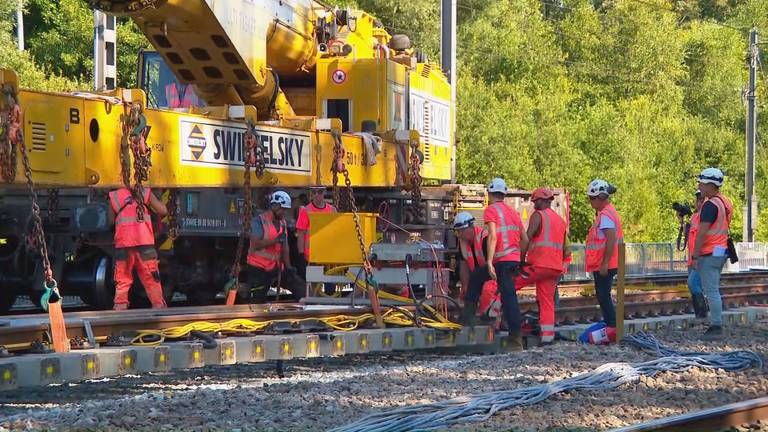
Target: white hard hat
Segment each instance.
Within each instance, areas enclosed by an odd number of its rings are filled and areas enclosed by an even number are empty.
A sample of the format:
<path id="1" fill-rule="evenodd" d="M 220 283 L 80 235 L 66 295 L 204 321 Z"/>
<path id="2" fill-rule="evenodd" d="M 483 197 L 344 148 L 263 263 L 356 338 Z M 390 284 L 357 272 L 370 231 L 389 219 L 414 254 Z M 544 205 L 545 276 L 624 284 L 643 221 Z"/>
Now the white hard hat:
<path id="1" fill-rule="evenodd" d="M 506 194 L 507 190 L 507 186 L 505 181 L 500 178 L 495 178 L 491 180 L 491 181 L 487 189 L 488 193 L 502 193 Z"/>
<path id="2" fill-rule="evenodd" d="M 277 204 L 283 208 L 290 209 L 292 201 L 290 196 L 286 192 L 282 191 L 277 191 L 272 193 L 270 197 L 270 204 Z"/>
<path id="3" fill-rule="evenodd" d="M 704 183 L 710 183 L 715 185 L 719 187 L 723 185 L 724 179 L 724 175 L 720 169 L 712 167 L 703 170 L 698 178 L 699 182 Z"/>
<path id="4" fill-rule="evenodd" d="M 591 197 L 596 197 L 602 194 L 610 195 L 611 194 L 610 190 L 611 188 L 608 182 L 604 180 L 600 179 L 594 179 L 589 185 L 587 189 L 587 195 Z"/>
<path id="5" fill-rule="evenodd" d="M 457 214 L 454 220 L 453 229 L 462 229 L 467 228 L 473 225 L 475 221 L 475 219 L 473 215 L 465 211 Z"/>

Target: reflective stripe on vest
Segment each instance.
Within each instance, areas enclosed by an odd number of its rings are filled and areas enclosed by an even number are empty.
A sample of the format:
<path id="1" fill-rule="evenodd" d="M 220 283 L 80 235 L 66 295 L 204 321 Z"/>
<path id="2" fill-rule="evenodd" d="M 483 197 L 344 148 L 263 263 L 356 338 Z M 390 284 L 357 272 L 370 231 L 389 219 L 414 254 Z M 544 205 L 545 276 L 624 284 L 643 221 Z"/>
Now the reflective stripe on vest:
<path id="1" fill-rule="evenodd" d="M 526 261 L 533 266 L 556 269 L 560 270 L 563 266 L 563 252 L 566 224 L 554 210 L 548 208 L 543 210 L 537 210 L 534 214 L 539 213 L 541 220 L 541 225 L 539 231 L 531 240 L 531 244 Z"/>
<path id="2" fill-rule="evenodd" d="M 693 251 L 695 247 L 695 240 L 700 228 L 700 212 L 698 211 L 692 215 L 688 235 L 688 245 L 687 243 L 688 251 L 688 266 L 692 265 L 692 257 Z"/>
<path id="3" fill-rule="evenodd" d="M 707 200 L 716 206 L 718 210 L 717 218 L 711 225 L 707 231 L 700 253 L 703 255 L 713 253 L 715 247 L 727 247 L 727 243 L 729 232 L 730 217 L 732 209 L 730 202 L 725 199 L 722 195 L 719 194 Z"/>
<path id="4" fill-rule="evenodd" d="M 470 250 L 468 242 L 464 240 L 460 240 L 460 245 L 462 253 L 469 267 L 470 271 L 474 271 L 475 267 L 483 267 L 486 263 L 482 248 L 483 239 L 487 236 L 487 232 L 479 227 L 473 227 L 474 232 L 473 241 L 474 246 L 473 250 Z"/>
<path id="5" fill-rule="evenodd" d="M 587 271 L 598 271 L 605 253 L 607 238 L 604 234 L 602 238 L 599 237 L 599 226 L 603 215 L 611 219 L 616 227 L 616 240 L 610 260 L 608 264 L 609 269 L 613 269 L 618 267 L 618 245 L 623 242 L 623 232 L 620 218 L 613 205 L 609 203 L 597 214 L 594 224 L 591 226 L 587 236 L 586 247 L 586 258 L 585 262 Z"/>
<path id="6" fill-rule="evenodd" d="M 143 222 L 138 220 L 138 205 L 133 199 L 132 193 L 127 187 L 109 192 L 109 196 L 111 205 L 116 215 L 115 220 L 115 235 L 114 239 L 115 247 L 119 248 L 154 245 L 154 234 L 148 210 L 149 198 L 151 192 L 149 188 L 144 189 L 144 198 L 145 214 Z"/>
<path id="7" fill-rule="evenodd" d="M 264 248 L 255 248 L 252 240 L 249 245 L 248 258 L 247 260 L 248 264 L 257 267 L 261 267 L 267 270 L 271 270 L 276 266 L 280 259 L 282 251 L 282 244 L 279 242 Z M 263 226 L 263 240 L 269 240 L 277 237 L 283 233 L 285 229 L 285 225 L 284 221 L 280 221 L 280 226 L 279 230 L 275 228 L 271 218 L 262 213 L 259 217 Z M 256 239 L 252 234 L 251 239 Z"/>
<path id="8" fill-rule="evenodd" d="M 496 227 L 496 231 L 501 240 L 502 250 L 497 250 L 494 254 L 494 258 L 500 258 L 515 252 L 519 252 L 519 227 L 513 224 L 513 220 L 509 220 L 506 214 L 502 208 L 502 207 L 507 205 L 503 203 L 500 202 L 490 205 L 496 212 L 501 223 Z M 514 246 L 512 237 L 514 232 L 518 232 L 518 244 Z"/>

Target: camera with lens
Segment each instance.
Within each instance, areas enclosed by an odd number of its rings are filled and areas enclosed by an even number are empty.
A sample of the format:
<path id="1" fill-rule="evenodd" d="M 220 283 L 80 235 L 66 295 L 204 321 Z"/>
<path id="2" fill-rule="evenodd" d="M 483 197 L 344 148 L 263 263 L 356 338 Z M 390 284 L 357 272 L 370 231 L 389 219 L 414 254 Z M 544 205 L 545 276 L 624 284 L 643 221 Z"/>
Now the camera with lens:
<path id="1" fill-rule="evenodd" d="M 672 205 L 672 209 L 676 211 L 677 215 L 682 218 L 687 216 L 691 216 L 693 214 L 692 210 L 690 206 L 686 204 L 682 204 L 675 201 Z"/>

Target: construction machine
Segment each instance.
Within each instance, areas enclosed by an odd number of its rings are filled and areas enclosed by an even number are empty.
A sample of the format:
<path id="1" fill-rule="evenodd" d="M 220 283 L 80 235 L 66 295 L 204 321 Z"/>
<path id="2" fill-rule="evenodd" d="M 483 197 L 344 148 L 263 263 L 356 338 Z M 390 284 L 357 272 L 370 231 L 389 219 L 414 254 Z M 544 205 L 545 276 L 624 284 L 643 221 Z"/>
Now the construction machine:
<path id="1" fill-rule="evenodd" d="M 0 168 L 4 182 L 0 191 L 0 312 L 6 312 L 20 293 L 39 298 L 45 273 L 43 254 L 50 259 L 53 274 L 64 294 L 76 295 L 102 309 L 112 306 L 112 239 L 107 192 L 118 187 L 153 187 L 168 200 L 170 212 L 160 231 L 161 271 L 167 297 L 178 291 L 200 302 L 211 302 L 228 279 L 244 218 L 267 192 L 280 188 L 297 197 L 313 184 L 334 188 L 334 199 L 362 211 L 387 210 L 387 223 L 406 231 L 421 232 L 428 242 L 450 243 L 450 230 L 445 224 L 463 204 L 464 188 L 452 184 L 455 152 L 451 87 L 444 73 L 402 35 L 390 35 L 376 19 L 364 11 L 331 7 L 316 0 L 92 0 L 89 5 L 105 13 L 133 19 L 155 50 L 138 53 L 138 88 L 97 92 L 55 93 L 20 89 L 14 71 L 0 71 L 1 101 Z M 40 230 L 30 209 L 27 183 L 35 187 L 40 213 Z M 344 248 L 359 242 L 351 230 Z M 39 248 L 44 230 L 47 250 Z M 483 195 L 470 194 L 475 206 Z M 327 245 L 313 245 L 321 253 Z M 21 133 L 14 133 L 14 118 Z"/>

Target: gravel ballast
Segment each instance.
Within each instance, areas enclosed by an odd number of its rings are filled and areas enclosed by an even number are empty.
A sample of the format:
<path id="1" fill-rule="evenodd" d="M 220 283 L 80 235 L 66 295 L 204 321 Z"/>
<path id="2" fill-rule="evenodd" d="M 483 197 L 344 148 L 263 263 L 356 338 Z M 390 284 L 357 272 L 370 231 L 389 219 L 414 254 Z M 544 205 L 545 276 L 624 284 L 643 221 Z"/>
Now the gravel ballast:
<path id="1" fill-rule="evenodd" d="M 654 358 L 633 348 L 617 346 L 584 346 L 566 341 L 553 346 L 528 350 L 522 353 L 491 355 L 404 354 L 297 361 L 287 363 L 286 378 L 278 378 L 273 364 L 250 364 L 179 371 L 161 375 L 132 376 L 0 393 L 0 430 L 86 430 L 311 431 L 322 430 L 349 423 L 365 415 L 398 406 L 437 402 L 451 398 L 498 390 L 508 390 L 568 378 L 609 362 L 641 362 Z M 768 395 L 768 380 L 763 369 L 728 372 L 693 369 L 683 373 L 665 373 L 608 391 L 580 391 L 555 395 L 543 403 L 504 410 L 484 423 L 456 425 L 452 430 L 602 430 Z M 722 351 L 750 349 L 765 357 L 768 351 L 768 319 L 764 318 L 751 324 L 727 329 L 728 337 L 722 343 L 704 342 L 697 339 L 704 328 L 659 331 L 655 334 L 664 344 L 681 350 Z"/>

